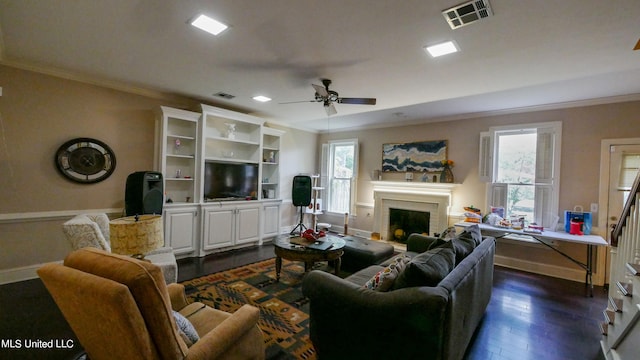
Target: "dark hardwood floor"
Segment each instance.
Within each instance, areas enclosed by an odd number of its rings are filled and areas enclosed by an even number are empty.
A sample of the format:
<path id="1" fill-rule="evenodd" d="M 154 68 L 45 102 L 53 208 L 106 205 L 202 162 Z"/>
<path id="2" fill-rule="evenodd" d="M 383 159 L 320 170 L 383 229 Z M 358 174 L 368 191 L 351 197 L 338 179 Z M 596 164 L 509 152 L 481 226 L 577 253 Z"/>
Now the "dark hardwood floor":
<path id="1" fill-rule="evenodd" d="M 494 285 L 492 298 L 484 318 L 467 352 L 466 359 L 481 360 L 523 360 L 532 359 L 593 360 L 602 359 L 599 342 L 601 336 L 598 329 L 606 303 L 606 294 L 602 287 L 596 287 L 593 298 L 585 296 L 584 284 L 504 268 L 496 266 L 494 274 Z M 39 279 L 0 286 L 0 359 L 76 359 L 82 352 L 82 348 Z M 185 280 L 273 257 L 273 245 L 264 245 L 205 257 L 179 260 L 179 282 Z M 69 345 L 68 339 L 75 345 L 70 348 L 44 349 L 26 348 L 29 340 L 60 340 Z M 20 342 L 21 348 L 11 348 Z"/>

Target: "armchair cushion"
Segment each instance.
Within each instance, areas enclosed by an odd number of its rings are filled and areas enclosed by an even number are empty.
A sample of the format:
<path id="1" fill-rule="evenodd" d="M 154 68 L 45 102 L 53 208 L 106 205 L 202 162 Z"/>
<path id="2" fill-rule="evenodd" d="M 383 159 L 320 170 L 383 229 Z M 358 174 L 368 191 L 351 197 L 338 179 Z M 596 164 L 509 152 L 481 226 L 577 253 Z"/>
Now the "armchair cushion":
<path id="1" fill-rule="evenodd" d="M 443 245 L 420 254 L 413 258 L 406 268 L 398 277 L 393 286 L 394 289 L 418 286 L 437 286 L 439 282 L 447 276 L 455 266 L 455 252 L 452 241 L 448 241 Z"/>

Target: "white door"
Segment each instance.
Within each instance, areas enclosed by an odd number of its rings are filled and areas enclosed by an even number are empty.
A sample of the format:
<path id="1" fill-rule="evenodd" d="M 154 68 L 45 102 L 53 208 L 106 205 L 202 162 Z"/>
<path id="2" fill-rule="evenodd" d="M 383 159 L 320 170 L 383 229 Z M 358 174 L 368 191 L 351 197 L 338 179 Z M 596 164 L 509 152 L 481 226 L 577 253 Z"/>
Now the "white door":
<path id="1" fill-rule="evenodd" d="M 624 207 L 624 203 L 628 189 L 625 191 L 626 178 L 628 178 L 630 171 L 624 171 L 625 163 L 632 159 L 635 154 L 640 154 L 640 138 L 634 138 L 632 139 L 619 139 L 603 140 L 601 150 L 601 172 L 600 195 L 599 201 L 600 205 L 600 212 L 598 216 L 598 226 L 602 232 L 602 236 L 610 242 L 611 227 L 616 225 Z M 598 284 L 604 284 L 617 279 L 619 274 L 611 273 L 610 263 L 615 260 L 614 256 L 618 253 L 613 249 L 610 251 L 602 252 L 599 246 L 598 253 L 597 269 L 604 268 L 604 272 L 597 270 L 594 274 Z M 633 182 L 633 178 L 629 181 Z"/>
<path id="2" fill-rule="evenodd" d="M 625 202 L 638 170 L 640 163 L 640 145 L 610 145 L 609 175 L 607 217 L 607 222 L 606 227 L 607 231 L 617 224 L 620 215 L 624 207 Z"/>

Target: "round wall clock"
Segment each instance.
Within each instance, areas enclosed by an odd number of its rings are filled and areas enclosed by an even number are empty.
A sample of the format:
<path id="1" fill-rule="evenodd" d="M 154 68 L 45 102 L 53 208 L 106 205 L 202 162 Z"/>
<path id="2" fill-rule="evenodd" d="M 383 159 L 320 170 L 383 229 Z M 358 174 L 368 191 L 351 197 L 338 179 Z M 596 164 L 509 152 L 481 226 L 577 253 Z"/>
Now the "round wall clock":
<path id="1" fill-rule="evenodd" d="M 98 140 L 87 138 L 78 138 L 65 142 L 57 151 L 55 157 L 56 166 L 62 175 L 73 181 L 81 183 L 96 183 L 106 179 L 112 174 L 115 169 L 116 163 L 115 155 L 109 146 Z"/>

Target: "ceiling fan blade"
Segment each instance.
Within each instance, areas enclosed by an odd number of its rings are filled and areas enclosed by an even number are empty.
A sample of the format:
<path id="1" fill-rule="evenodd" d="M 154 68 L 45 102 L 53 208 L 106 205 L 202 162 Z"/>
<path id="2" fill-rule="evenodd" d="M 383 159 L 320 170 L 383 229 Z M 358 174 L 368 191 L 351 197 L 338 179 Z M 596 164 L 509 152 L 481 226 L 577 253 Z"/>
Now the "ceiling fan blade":
<path id="1" fill-rule="evenodd" d="M 312 102 L 316 102 L 316 100 L 303 100 L 299 101 L 295 101 L 285 102 L 281 102 L 278 104 L 286 104 L 303 103 Z"/>
<path id="2" fill-rule="evenodd" d="M 319 85 L 313 84 L 312 84 L 317 94 L 318 94 L 323 97 L 327 97 L 328 95 L 327 89 L 324 87 Z"/>
<path id="3" fill-rule="evenodd" d="M 327 114 L 329 116 L 337 114 L 337 111 L 333 103 L 328 104 L 330 105 L 325 105 L 324 107 Z"/>
<path id="4" fill-rule="evenodd" d="M 370 105 L 375 105 L 376 103 L 376 99 L 374 98 L 338 98 L 337 101 L 338 103 L 349 104 Z"/>

